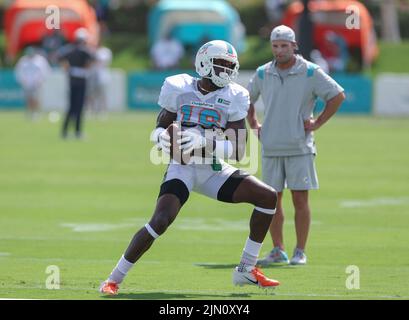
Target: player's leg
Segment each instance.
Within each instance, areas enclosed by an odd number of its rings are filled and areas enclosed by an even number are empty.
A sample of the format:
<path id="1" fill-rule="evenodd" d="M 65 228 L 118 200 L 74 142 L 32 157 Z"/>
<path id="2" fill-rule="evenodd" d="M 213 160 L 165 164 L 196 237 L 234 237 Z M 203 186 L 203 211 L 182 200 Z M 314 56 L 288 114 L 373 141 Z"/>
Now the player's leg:
<path id="1" fill-rule="evenodd" d="M 283 191 L 285 184 L 285 178 L 284 157 L 262 157 L 262 169 L 263 181 L 278 191 L 278 195 L 276 211 L 269 228 L 270 234 L 273 244 L 273 248 L 264 258 L 259 260 L 257 263 L 261 265 L 268 265 L 272 263 L 287 263 L 289 262 L 287 254 L 284 247 L 283 229 L 284 223 L 284 210 L 282 205 Z"/>
<path id="2" fill-rule="evenodd" d="M 267 232 L 276 207 L 277 199 L 277 194 L 274 189 L 255 177 L 250 175 L 223 162 L 221 171 L 208 171 L 204 170 L 199 174 L 205 182 L 197 187 L 197 191 L 210 197 L 224 202 L 233 203 L 247 202 L 252 204 L 256 207 L 254 211 L 257 213 L 263 212 L 263 215 L 253 214 L 250 222 L 251 226 L 251 231 L 250 235 L 252 240 L 257 241 L 263 241 Z"/>
<path id="3" fill-rule="evenodd" d="M 149 222 L 135 234 L 123 256 L 131 263 L 135 263 L 152 244 L 154 240 L 163 234 L 175 219 L 185 201 L 180 199 L 177 195 L 170 193 L 164 193 L 159 198 L 153 215 Z M 180 180 L 178 181 L 170 181 L 170 183 L 175 183 L 182 190 L 187 190 Z M 183 197 L 187 199 L 188 195 L 188 190 Z"/>
<path id="4" fill-rule="evenodd" d="M 28 105 L 29 115 L 31 118 L 31 120 L 36 120 L 39 114 L 38 92 L 38 89 L 34 88 L 29 89 L 31 90 L 27 90 L 26 97 L 27 103 Z"/>
<path id="5" fill-rule="evenodd" d="M 156 239 L 161 236 L 175 219 L 180 209 L 186 201 L 189 195 L 189 191 L 185 185 L 181 180 L 170 180 L 162 184 L 156 207 L 153 215 L 149 222 L 136 233 L 133 237 L 124 254 L 120 259 L 107 280 L 103 282 L 100 288 L 100 292 L 110 294 L 116 294 L 118 290 L 118 286 L 135 263 L 151 246 Z"/>
<path id="6" fill-rule="evenodd" d="M 150 247 L 157 238 L 163 234 L 176 217 L 181 208 L 188 199 L 190 191 L 193 187 L 193 178 L 194 170 L 189 166 L 170 164 L 164 178 L 164 181 L 161 186 L 156 206 L 153 215 L 149 222 L 134 235 L 124 254 L 120 259 L 108 279 L 101 284 L 100 292 L 110 294 L 116 294 L 118 290 L 118 286 L 135 263 Z"/>
<path id="7" fill-rule="evenodd" d="M 293 203 L 295 210 L 295 226 L 297 242 L 296 247 L 294 255 L 300 255 L 300 252 L 304 252 L 306 245 L 310 226 L 311 220 L 311 214 L 308 201 L 308 190 L 303 190 L 301 191 L 291 190 Z M 306 256 L 302 259 L 306 261 Z"/>
<path id="8" fill-rule="evenodd" d="M 34 90 L 32 98 L 33 100 L 32 102 L 33 106 L 33 110 L 36 114 L 37 113 L 40 111 L 39 108 L 39 89 L 38 88 L 34 89 Z"/>
<path id="9" fill-rule="evenodd" d="M 35 115 L 36 111 L 35 99 L 32 90 L 27 96 L 27 102 L 30 118 L 31 116 L 31 120 L 34 120 Z"/>
<path id="10" fill-rule="evenodd" d="M 69 105 L 68 110 L 66 114 L 62 129 L 62 137 L 66 139 L 68 132 L 68 128 L 71 121 L 74 118 L 75 114 L 75 105 L 74 107 L 75 101 L 75 89 L 73 89 L 73 86 L 72 81 L 70 78 L 69 98 Z"/>
<path id="11" fill-rule="evenodd" d="M 287 264 L 289 261 L 287 253 L 285 251 L 283 239 L 283 231 L 284 217 L 283 208 L 282 204 L 283 192 L 277 192 L 277 203 L 276 212 L 273 217 L 272 221 L 269 227 L 270 234 L 273 241 L 273 249 L 269 251 L 265 257 L 257 261 L 257 265 L 265 266 L 271 264 L 283 263 Z"/>
<path id="12" fill-rule="evenodd" d="M 236 285 L 256 285 L 262 287 L 273 287 L 279 285 L 278 281 L 266 278 L 259 269 L 255 267 L 261 246 L 269 227 L 276 206 L 277 196 L 275 190 L 256 178 L 225 163 L 223 163 L 221 172 L 213 172 L 209 171 L 207 179 L 203 179 L 205 183 L 199 186 L 198 191 L 208 196 L 224 202 L 233 203 L 246 202 L 254 204 L 256 206 L 250 218 L 250 233 L 245 245 L 241 258 L 240 263 L 235 269 L 233 273 L 233 283 Z"/>
<path id="13" fill-rule="evenodd" d="M 81 139 L 82 135 L 82 117 L 85 99 L 86 88 L 86 84 L 85 82 L 83 83 L 79 83 L 76 87 L 76 93 L 75 110 L 76 108 L 75 115 L 76 116 L 75 127 L 76 137 Z"/>
<path id="14" fill-rule="evenodd" d="M 284 250 L 283 232 L 284 218 L 284 213 L 282 204 L 283 192 L 278 192 L 277 195 L 277 202 L 276 213 L 275 213 L 271 223 L 269 229 L 273 243 L 274 248 L 279 248 L 280 250 Z"/>
<path id="15" fill-rule="evenodd" d="M 70 105 L 68 110 L 66 113 L 65 118 L 62 129 L 62 136 L 63 138 L 67 138 L 68 135 L 68 131 L 70 123 L 74 120 L 75 115 L 74 110 Z"/>
<path id="16" fill-rule="evenodd" d="M 304 264 L 308 261 L 304 251 L 306 246 L 311 220 L 311 213 L 309 205 L 309 190 L 318 189 L 318 181 L 314 163 L 315 155 L 308 155 L 288 157 L 286 160 L 286 166 L 288 187 L 291 191 L 292 195 L 292 199 L 295 211 L 295 226 L 297 242 L 292 259 L 290 261 L 291 264 Z"/>
<path id="17" fill-rule="evenodd" d="M 240 203 L 244 202 L 253 204 L 255 206 L 250 221 L 250 239 L 260 243 L 264 240 L 275 211 L 277 202 L 277 193 L 274 189 L 253 176 L 249 175 L 242 180 L 235 190 L 232 196 L 232 203 Z"/>
<path id="18" fill-rule="evenodd" d="M 237 203 L 244 202 L 253 204 L 255 206 L 250 219 L 250 232 L 245 244 L 239 266 L 233 271 L 233 283 L 237 285 L 243 285 L 252 283 L 264 288 L 271 288 L 280 285 L 278 281 L 266 277 L 256 266 L 257 261 L 263 241 L 267 233 L 276 209 L 277 199 L 277 193 L 274 189 L 253 176 L 247 176 L 237 187 L 232 196 L 232 202 Z"/>
<path id="19" fill-rule="evenodd" d="M 106 85 L 103 83 L 102 83 L 98 85 L 97 94 L 97 102 L 98 100 L 97 106 L 98 110 L 97 110 L 100 115 L 105 116 L 107 109 L 108 104 L 107 99 L 108 98 L 106 93 L 107 91 Z"/>

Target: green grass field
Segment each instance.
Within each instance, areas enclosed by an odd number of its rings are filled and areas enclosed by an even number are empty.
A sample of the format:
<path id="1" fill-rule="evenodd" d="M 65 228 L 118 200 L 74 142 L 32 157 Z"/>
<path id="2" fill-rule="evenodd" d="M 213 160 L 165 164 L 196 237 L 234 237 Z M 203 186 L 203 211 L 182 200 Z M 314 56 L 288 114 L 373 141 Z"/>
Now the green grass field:
<path id="1" fill-rule="evenodd" d="M 112 299 L 393 299 L 409 299 L 409 150 L 409 119 L 385 119 L 338 116 L 317 132 L 318 155 L 317 164 L 321 190 L 311 193 L 313 219 L 307 252 L 309 264 L 301 267 L 279 266 L 264 268 L 265 274 L 281 281 L 282 285 L 272 293 L 249 287 L 237 288 L 231 285 L 232 268 L 238 263 L 248 232 L 248 220 L 252 209 L 250 205 L 223 204 L 193 193 L 167 233 L 157 240 L 131 271 L 122 286 L 120 295 Z M 103 299 L 97 291 L 100 282 L 106 278 L 125 249 L 134 233 L 148 221 L 153 210 L 165 167 L 151 164 L 149 158 L 149 134 L 154 125 L 156 115 L 152 113 L 129 113 L 111 116 L 107 121 L 87 120 L 85 126 L 87 137 L 85 141 L 59 140 L 60 123 L 50 123 L 46 117 L 36 122 L 28 122 L 20 112 L 1 112 L 0 118 L 0 298 L 83 299 Z M 286 215 L 285 236 L 287 249 L 292 252 L 295 240 L 292 206 L 287 193 L 285 200 Z M 47 268 L 55 264 L 60 270 L 61 285 L 59 290 L 46 290 Z M 360 289 L 346 289 L 346 268 L 352 264 L 359 268 Z M 263 256 L 270 248 L 271 240 L 267 239 L 262 249 Z"/>

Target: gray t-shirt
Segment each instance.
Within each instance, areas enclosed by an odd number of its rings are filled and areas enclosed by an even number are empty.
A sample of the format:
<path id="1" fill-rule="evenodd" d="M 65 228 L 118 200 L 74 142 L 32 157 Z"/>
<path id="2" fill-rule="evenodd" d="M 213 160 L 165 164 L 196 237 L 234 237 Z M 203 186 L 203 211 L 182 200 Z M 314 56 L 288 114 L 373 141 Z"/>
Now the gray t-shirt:
<path id="1" fill-rule="evenodd" d="M 261 139 L 263 156 L 289 156 L 316 153 L 316 149 L 313 134 L 304 130 L 304 121 L 312 117 L 315 103 L 318 96 L 326 102 L 345 90 L 338 84 L 318 66 L 297 55 L 295 65 L 289 69 L 286 76 L 284 71 L 281 77 L 273 61 L 259 67 L 251 79 L 248 85 L 251 103 L 255 103 L 261 95 L 264 106 L 264 120 L 261 133 Z"/>

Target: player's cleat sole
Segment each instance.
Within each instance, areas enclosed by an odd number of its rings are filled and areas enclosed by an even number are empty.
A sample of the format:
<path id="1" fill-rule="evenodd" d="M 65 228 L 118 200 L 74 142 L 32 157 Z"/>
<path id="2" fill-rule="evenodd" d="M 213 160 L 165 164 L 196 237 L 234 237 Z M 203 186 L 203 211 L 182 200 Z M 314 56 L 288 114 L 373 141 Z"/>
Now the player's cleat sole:
<path id="1" fill-rule="evenodd" d="M 101 283 L 99 290 L 99 292 L 108 295 L 117 295 L 118 293 L 119 288 L 118 284 L 117 284 L 113 282 L 105 281 Z"/>
<path id="2" fill-rule="evenodd" d="M 237 286 L 251 285 L 266 289 L 273 289 L 281 284 L 276 280 L 267 278 L 258 267 L 249 267 L 244 271 L 240 273 L 237 266 L 233 272 L 233 284 Z"/>
<path id="3" fill-rule="evenodd" d="M 307 263 L 306 259 L 291 259 L 290 263 L 288 264 L 293 265 L 306 265 Z"/>

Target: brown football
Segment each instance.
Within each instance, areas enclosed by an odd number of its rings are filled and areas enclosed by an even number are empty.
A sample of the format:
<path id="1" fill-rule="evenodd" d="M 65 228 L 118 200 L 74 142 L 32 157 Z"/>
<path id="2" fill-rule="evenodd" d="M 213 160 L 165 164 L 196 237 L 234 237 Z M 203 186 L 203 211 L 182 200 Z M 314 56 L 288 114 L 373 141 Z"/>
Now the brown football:
<path id="1" fill-rule="evenodd" d="M 183 165 L 189 163 L 191 155 L 189 154 L 185 155 L 181 152 L 180 147 L 180 146 L 177 142 L 177 140 L 181 137 L 176 133 L 181 131 L 182 130 L 180 126 L 176 123 L 172 123 L 172 124 L 168 126 L 167 131 L 171 139 L 170 140 L 171 145 L 170 148 L 170 157 L 177 162 Z"/>

